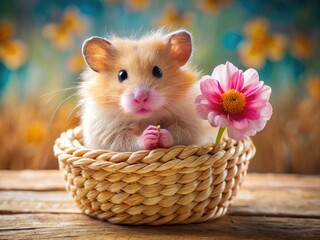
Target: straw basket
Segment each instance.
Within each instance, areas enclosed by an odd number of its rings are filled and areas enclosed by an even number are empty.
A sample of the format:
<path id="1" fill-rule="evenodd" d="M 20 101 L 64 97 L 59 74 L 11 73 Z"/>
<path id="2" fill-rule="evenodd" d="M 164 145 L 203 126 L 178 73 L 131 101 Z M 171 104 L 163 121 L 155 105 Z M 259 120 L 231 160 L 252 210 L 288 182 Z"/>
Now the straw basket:
<path id="1" fill-rule="evenodd" d="M 78 127 L 61 134 L 54 146 L 54 152 L 59 161 L 59 165 L 66 181 L 66 188 L 72 195 L 79 207 L 88 215 L 117 224 L 147 224 L 151 225 L 172 224 L 182 224 L 207 221 L 215 219 L 224 215 L 237 192 L 246 174 L 249 162 L 256 152 L 250 137 L 238 142 L 225 137 L 221 143 L 217 146 L 208 145 L 204 146 L 176 146 L 166 149 L 143 150 L 135 152 L 115 152 L 104 150 L 94 150 L 86 149 L 82 144 L 82 129 Z"/>

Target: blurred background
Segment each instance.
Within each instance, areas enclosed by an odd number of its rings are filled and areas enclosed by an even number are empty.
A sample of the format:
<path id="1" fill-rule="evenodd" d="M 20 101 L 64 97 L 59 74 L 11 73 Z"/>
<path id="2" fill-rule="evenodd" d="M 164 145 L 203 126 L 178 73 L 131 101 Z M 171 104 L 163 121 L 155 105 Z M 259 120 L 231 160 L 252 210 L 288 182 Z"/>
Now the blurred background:
<path id="1" fill-rule="evenodd" d="M 27 0 L 0 1 L 0 169 L 48 169 L 57 168 L 58 164 L 52 153 L 52 147 L 56 138 L 63 131 L 78 124 L 76 88 L 80 81 L 80 74 L 85 66 L 80 52 L 82 43 L 87 37 L 95 35 L 106 37 L 112 33 L 121 36 L 140 36 L 153 29 L 164 27 L 168 30 L 184 28 L 190 31 L 194 36 L 195 50 L 192 61 L 204 74 L 210 74 L 215 66 L 229 60 L 242 69 L 253 67 L 259 71 L 260 78 L 274 89 L 271 99 L 274 109 L 274 113 L 266 128 L 253 138 L 257 148 L 257 153 L 250 167 L 250 172 L 277 172 L 315 174 L 320 174 L 320 52 L 319 48 L 320 38 L 320 1 L 280 0 L 259 1 L 249 0 L 188 0 L 165 1 L 159 0 L 93 0 L 89 1 L 73 0 Z"/>

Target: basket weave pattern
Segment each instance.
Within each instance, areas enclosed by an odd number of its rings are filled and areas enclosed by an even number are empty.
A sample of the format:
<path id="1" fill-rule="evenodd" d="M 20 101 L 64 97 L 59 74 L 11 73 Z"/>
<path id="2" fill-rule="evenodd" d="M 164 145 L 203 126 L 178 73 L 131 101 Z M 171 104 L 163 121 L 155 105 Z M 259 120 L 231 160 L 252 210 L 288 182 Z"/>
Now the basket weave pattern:
<path id="1" fill-rule="evenodd" d="M 224 215 L 237 192 L 246 174 L 249 162 L 255 153 L 255 148 L 250 138 L 237 142 L 226 137 L 218 146 L 207 145 L 203 146 L 176 146 L 166 149 L 143 150 L 135 152 L 126 152 L 120 153 L 103 150 L 94 150 L 86 149 L 82 144 L 82 129 L 78 127 L 61 134 L 54 146 L 54 152 L 59 161 L 59 165 L 66 181 L 66 188 L 72 195 L 75 201 L 85 214 L 117 224 L 148 224 L 153 225 L 201 222 L 212 220 Z"/>

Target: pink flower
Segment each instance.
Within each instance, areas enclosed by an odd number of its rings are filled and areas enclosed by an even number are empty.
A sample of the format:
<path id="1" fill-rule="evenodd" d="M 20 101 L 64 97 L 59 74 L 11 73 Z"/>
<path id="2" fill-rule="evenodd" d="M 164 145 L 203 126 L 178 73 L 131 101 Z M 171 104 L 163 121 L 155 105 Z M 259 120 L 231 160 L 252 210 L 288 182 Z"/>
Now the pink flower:
<path id="1" fill-rule="evenodd" d="M 212 126 L 216 127 L 227 128 L 228 136 L 236 140 L 240 140 L 248 136 L 252 136 L 263 129 L 270 118 L 272 114 L 272 107 L 269 101 L 271 93 L 271 88 L 260 81 L 257 71 L 251 68 L 244 72 L 236 67 L 231 63 L 227 62 L 216 67 L 213 71 L 212 76 L 205 76 L 201 79 L 200 86 L 202 95 L 197 96 L 195 102 L 196 111 L 201 118 L 209 121 Z"/>

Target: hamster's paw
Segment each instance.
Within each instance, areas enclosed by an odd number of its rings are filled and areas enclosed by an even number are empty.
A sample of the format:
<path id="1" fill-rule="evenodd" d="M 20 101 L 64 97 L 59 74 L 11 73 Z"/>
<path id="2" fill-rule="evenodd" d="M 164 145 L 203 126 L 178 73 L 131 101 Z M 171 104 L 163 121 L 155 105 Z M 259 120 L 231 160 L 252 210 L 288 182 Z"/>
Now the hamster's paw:
<path id="1" fill-rule="evenodd" d="M 160 134 L 157 127 L 152 125 L 148 126 L 143 132 L 141 136 L 142 140 L 142 144 L 145 150 L 151 150 L 159 147 L 159 145 L 158 143 Z"/>
<path id="2" fill-rule="evenodd" d="M 160 132 L 159 140 L 158 143 L 160 147 L 168 148 L 172 146 L 173 146 L 173 138 L 170 132 L 166 129 L 161 129 Z"/>

